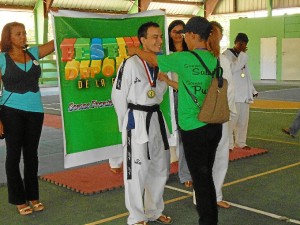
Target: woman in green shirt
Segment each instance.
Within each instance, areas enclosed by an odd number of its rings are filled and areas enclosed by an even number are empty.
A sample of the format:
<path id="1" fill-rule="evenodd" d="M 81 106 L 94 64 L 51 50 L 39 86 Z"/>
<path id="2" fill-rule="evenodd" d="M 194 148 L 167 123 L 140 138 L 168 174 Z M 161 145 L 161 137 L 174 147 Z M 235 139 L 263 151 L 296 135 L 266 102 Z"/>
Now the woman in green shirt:
<path id="1" fill-rule="evenodd" d="M 218 216 L 216 194 L 212 176 L 212 169 L 215 157 L 216 149 L 221 138 L 222 134 L 222 124 L 207 124 L 197 119 L 199 109 L 185 89 L 184 84 L 188 89 L 197 99 L 200 105 L 203 103 L 212 78 L 199 61 L 191 52 L 176 52 L 170 55 L 156 55 L 143 52 L 137 48 L 128 48 L 129 55 L 137 54 L 144 59 L 153 65 L 158 65 L 161 72 L 166 72 L 172 71 L 178 74 L 178 106 L 178 115 L 179 125 L 182 130 L 182 138 L 187 162 L 193 181 L 197 204 L 197 211 L 199 215 L 199 225 L 217 225 L 218 221 Z M 190 19 L 187 23 L 183 32 L 185 36 L 185 40 L 190 51 L 193 51 L 201 57 L 210 71 L 214 70 L 217 64 L 217 58 L 219 55 L 219 44 L 216 37 L 215 47 L 209 52 L 206 47 L 208 37 L 216 35 L 213 31 L 210 22 L 203 17 L 197 16 Z M 215 38 L 211 37 L 212 41 Z"/>

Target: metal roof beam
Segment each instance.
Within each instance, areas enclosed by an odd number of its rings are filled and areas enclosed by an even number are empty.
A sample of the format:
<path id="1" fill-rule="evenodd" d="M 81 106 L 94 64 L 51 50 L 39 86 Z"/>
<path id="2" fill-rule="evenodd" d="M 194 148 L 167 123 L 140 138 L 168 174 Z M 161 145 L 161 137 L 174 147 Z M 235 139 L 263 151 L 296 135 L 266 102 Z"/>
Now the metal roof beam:
<path id="1" fill-rule="evenodd" d="M 203 2 L 189 2 L 185 1 L 173 0 L 153 0 L 150 2 L 161 3 L 166 3 L 175 4 L 179 4 L 193 6 L 197 6 L 201 5 L 199 6 L 203 5 Z"/>
<path id="2" fill-rule="evenodd" d="M 33 10 L 34 8 L 34 6 L 24 6 L 14 5 L 10 5 L 4 4 L 6 5 L 0 5 L 0 9 L 8 9 L 17 10 L 15 9 L 20 10 Z"/>
<path id="3" fill-rule="evenodd" d="M 151 0 L 139 0 L 138 3 L 139 12 L 142 12 L 147 11 L 148 8 L 150 4 Z"/>
<path id="4" fill-rule="evenodd" d="M 55 0 L 43 0 L 44 10 L 44 17 L 48 17 L 45 15 L 48 15 L 49 12 L 51 7 L 52 7 L 53 1 Z"/>
<path id="5" fill-rule="evenodd" d="M 69 10 L 81 12 L 86 12 L 97 13 L 101 14 L 99 13 L 108 14 L 126 14 L 129 12 L 127 11 L 121 11 L 105 10 L 91 9 L 87 9 L 71 8 L 64 8 L 60 7 L 60 8 L 55 7 L 51 7 L 49 10 L 57 11 L 60 10 Z"/>
<path id="6" fill-rule="evenodd" d="M 205 1 L 205 18 L 208 18 L 213 12 L 216 6 L 219 1 L 220 0 L 209 0 Z"/>

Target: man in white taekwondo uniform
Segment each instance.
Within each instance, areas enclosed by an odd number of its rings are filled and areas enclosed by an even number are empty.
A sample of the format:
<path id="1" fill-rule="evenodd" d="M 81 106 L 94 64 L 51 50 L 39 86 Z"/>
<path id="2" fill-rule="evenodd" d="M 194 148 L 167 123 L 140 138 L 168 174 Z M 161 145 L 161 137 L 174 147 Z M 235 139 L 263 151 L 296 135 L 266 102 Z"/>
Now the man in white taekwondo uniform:
<path id="1" fill-rule="evenodd" d="M 119 128 L 122 133 L 122 140 L 124 148 L 123 167 L 124 173 L 125 195 L 125 203 L 129 213 L 127 221 L 128 225 L 137 224 L 148 224 L 147 221 L 158 221 L 165 224 L 172 224 L 171 218 L 162 214 L 164 207 L 163 194 L 165 185 L 168 177 L 167 163 L 167 151 L 169 147 L 167 139 L 168 134 L 168 130 L 159 106 L 167 89 L 166 83 L 157 80 L 158 68 L 150 65 L 136 55 L 129 58 L 121 65 L 112 90 L 112 99 L 118 118 Z M 138 31 L 138 36 L 144 51 L 149 51 L 155 53 L 160 53 L 162 44 L 162 32 L 158 24 L 151 22 L 142 25 Z M 144 205 L 143 202 L 143 193 L 144 195 Z"/>
<path id="2" fill-rule="evenodd" d="M 235 91 L 235 102 L 236 106 L 237 114 L 231 118 L 230 123 L 229 121 L 230 130 L 234 132 L 235 140 L 233 140 L 233 135 L 231 135 L 230 140 L 230 149 L 233 149 L 234 146 L 247 150 L 251 148 L 246 144 L 249 115 L 250 103 L 253 103 L 253 97 L 256 97 L 258 94 L 254 87 L 248 67 L 248 55 L 246 54 L 247 48 L 247 44 L 249 40 L 246 34 L 240 32 L 236 37 L 235 41 L 235 45 L 232 49 L 228 49 L 223 53 L 231 63 L 231 68 L 232 72 Z"/>

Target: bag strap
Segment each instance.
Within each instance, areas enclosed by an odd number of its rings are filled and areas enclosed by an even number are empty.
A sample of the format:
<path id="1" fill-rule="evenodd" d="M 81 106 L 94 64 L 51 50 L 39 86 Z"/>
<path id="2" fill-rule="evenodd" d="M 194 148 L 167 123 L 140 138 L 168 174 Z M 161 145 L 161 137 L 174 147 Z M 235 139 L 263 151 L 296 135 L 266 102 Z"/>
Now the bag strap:
<path id="1" fill-rule="evenodd" d="M 199 60 L 202 65 L 206 70 L 208 73 L 209 71 L 209 75 L 214 76 L 214 70 L 212 73 L 207 66 L 199 55 L 193 51 L 188 51 L 191 53 Z"/>
<path id="2" fill-rule="evenodd" d="M 193 101 L 199 108 L 200 110 L 201 108 L 201 107 L 199 103 L 197 98 L 190 92 L 184 82 L 182 81 L 185 88 L 188 93 L 191 97 Z"/>
<path id="3" fill-rule="evenodd" d="M 3 96 L 4 85 L 2 79 L 0 82 L 1 82 L 1 99 Z M 2 106 L 6 104 L 6 103 L 13 93 L 12 91 L 10 94 L 6 99 L 2 105 Z"/>
<path id="4" fill-rule="evenodd" d="M 3 107 L 5 104 L 11 96 L 13 93 L 12 91 L 10 94 L 6 99 L 2 105 Z"/>
<path id="5" fill-rule="evenodd" d="M 207 66 L 199 55 L 193 51 L 188 51 L 191 53 L 199 60 L 202 65 L 209 73 L 212 77 L 213 79 L 215 74 L 216 74 L 216 78 L 218 79 L 218 87 L 221 88 L 223 87 L 223 76 L 222 78 L 223 73 L 223 69 L 220 65 L 220 61 L 218 57 L 217 59 L 217 63 L 216 67 L 212 73 Z"/>

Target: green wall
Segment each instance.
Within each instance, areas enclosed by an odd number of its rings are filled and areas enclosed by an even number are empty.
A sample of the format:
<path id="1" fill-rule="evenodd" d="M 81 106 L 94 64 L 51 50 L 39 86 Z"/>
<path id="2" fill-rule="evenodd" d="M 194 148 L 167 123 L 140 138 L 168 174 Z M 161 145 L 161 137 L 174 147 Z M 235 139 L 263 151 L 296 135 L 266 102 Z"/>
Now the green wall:
<path id="1" fill-rule="evenodd" d="M 248 48 L 247 52 L 249 56 L 249 67 L 251 75 L 253 80 L 260 80 L 260 38 L 277 37 L 277 76 L 276 80 L 281 80 L 282 60 L 282 38 L 300 38 L 300 14 L 295 15 L 260 18 L 245 18 L 235 19 L 230 21 L 230 46 L 232 47 L 234 44 L 234 40 L 238 32 L 242 32 L 247 34 L 249 38 Z"/>
<path id="2" fill-rule="evenodd" d="M 286 16 L 285 19 L 285 38 L 299 38 L 300 36 L 300 14 L 296 14 L 298 15 L 290 16 Z"/>

